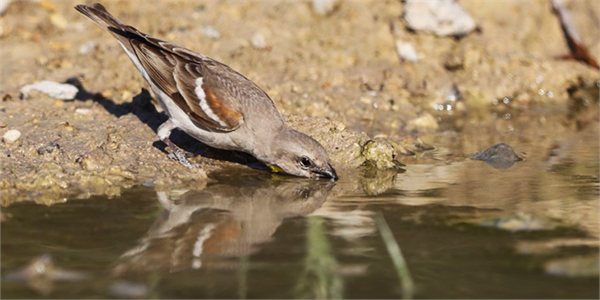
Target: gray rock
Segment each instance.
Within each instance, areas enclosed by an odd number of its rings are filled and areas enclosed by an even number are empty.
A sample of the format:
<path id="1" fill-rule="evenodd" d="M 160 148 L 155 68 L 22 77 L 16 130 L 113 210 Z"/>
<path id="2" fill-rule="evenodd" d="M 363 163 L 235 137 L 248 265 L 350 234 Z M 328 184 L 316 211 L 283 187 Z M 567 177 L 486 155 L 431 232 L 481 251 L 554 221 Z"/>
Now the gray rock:
<path id="1" fill-rule="evenodd" d="M 474 30 L 476 26 L 474 21 L 467 11 L 461 6 L 453 0 L 420 1 L 412 0 L 407 0 L 403 12 L 403 18 L 407 27 L 412 30 L 432 32 L 439 36 L 463 36 Z"/>
<path id="2" fill-rule="evenodd" d="M 476 160 L 482 160 L 497 169 L 506 169 L 512 167 L 514 162 L 524 160 L 518 156 L 510 146 L 504 143 L 500 143 L 492 146 L 486 149 L 471 156 L 470 158 Z"/>

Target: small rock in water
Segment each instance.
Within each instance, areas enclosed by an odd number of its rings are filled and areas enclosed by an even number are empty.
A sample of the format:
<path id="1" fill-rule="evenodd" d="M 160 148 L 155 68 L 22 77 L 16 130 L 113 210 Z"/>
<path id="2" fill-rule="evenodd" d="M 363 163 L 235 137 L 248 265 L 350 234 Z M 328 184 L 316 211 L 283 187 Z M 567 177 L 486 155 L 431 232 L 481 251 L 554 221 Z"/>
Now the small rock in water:
<path id="1" fill-rule="evenodd" d="M 252 37 L 251 42 L 253 46 L 254 47 L 258 49 L 265 49 L 266 45 L 266 42 L 264 37 L 263 34 L 259 33 L 257 33 Z"/>
<path id="2" fill-rule="evenodd" d="M 420 1 L 412 0 L 407 0 L 403 12 L 403 18 L 408 28 L 417 31 L 425 31 L 432 32 L 439 36 L 463 36 L 475 29 L 475 22 L 466 10 L 453 0 Z"/>
<path id="3" fill-rule="evenodd" d="M 415 49 L 412 44 L 403 42 L 399 40 L 396 41 L 396 46 L 397 52 L 400 58 L 405 61 L 416 62 L 418 61 L 418 55 Z"/>
<path id="4" fill-rule="evenodd" d="M 8 131 L 3 135 L 3 141 L 8 144 L 11 144 L 17 141 L 21 136 L 21 132 L 13 129 Z"/>
<path id="5" fill-rule="evenodd" d="M 361 154 L 365 161 L 365 164 L 375 167 L 379 169 L 394 169 L 398 167 L 394 162 L 397 154 L 393 146 L 389 142 L 384 139 L 380 138 L 376 138 L 367 142 L 362 146 Z"/>
<path id="6" fill-rule="evenodd" d="M 97 43 L 92 41 L 89 41 L 80 46 L 79 51 L 80 54 L 84 55 L 88 53 L 97 47 Z"/>
<path id="7" fill-rule="evenodd" d="M 469 158 L 476 160 L 482 160 L 497 169 L 506 169 L 511 167 L 517 161 L 522 161 L 524 158 L 519 157 L 510 146 L 504 143 L 500 143 L 492 146 L 481 152 L 474 154 Z"/>
<path id="8" fill-rule="evenodd" d="M 34 84 L 27 85 L 21 88 L 20 92 L 21 94 L 21 98 L 26 98 L 28 93 L 33 90 L 39 91 L 44 93 L 53 98 L 63 100 L 73 100 L 78 92 L 79 92 L 78 88 L 70 84 L 64 84 L 56 82 L 50 81 L 41 81 Z"/>

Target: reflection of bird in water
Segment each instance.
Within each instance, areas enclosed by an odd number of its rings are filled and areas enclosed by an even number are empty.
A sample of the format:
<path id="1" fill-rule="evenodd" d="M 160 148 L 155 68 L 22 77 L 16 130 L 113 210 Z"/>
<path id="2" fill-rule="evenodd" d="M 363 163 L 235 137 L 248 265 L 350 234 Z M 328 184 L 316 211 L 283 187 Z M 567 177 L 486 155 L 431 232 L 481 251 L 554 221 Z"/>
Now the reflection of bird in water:
<path id="1" fill-rule="evenodd" d="M 200 191 L 188 191 L 172 200 L 167 192 L 158 192 L 158 198 L 164 209 L 159 215 L 153 225 L 135 248 L 128 250 L 121 258 L 114 270 L 117 275 L 129 272 L 136 272 L 154 270 L 167 270 L 174 272 L 190 269 L 211 268 L 229 268 L 235 266 L 235 261 L 228 261 L 227 258 L 249 255 L 258 250 L 258 244 L 268 241 L 285 218 L 307 215 L 323 205 L 334 183 L 306 179 L 288 178 L 279 181 L 257 178 L 255 174 L 251 177 L 237 177 L 231 182 L 223 180 Z"/>

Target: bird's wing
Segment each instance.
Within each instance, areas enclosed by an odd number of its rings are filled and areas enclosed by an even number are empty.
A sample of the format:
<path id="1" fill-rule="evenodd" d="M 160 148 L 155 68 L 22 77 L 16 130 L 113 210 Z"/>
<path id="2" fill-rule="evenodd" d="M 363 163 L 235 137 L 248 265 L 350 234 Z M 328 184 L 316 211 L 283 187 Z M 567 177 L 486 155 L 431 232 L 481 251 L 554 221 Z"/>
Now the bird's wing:
<path id="1" fill-rule="evenodd" d="M 244 118 L 242 114 L 237 108 L 235 97 L 214 72 L 205 65 L 214 63 L 209 60 L 202 60 L 194 57 L 176 54 L 178 47 L 172 44 L 147 37 L 143 40 L 135 39 L 130 40 L 132 47 L 135 51 L 140 62 L 147 72 L 152 81 L 164 92 L 172 98 L 178 106 L 188 113 L 192 119 L 212 130 L 229 131 L 237 129 L 243 122 Z"/>
<path id="2" fill-rule="evenodd" d="M 224 67 L 225 71 L 235 72 L 207 57 L 195 53 L 189 50 L 171 43 L 154 38 L 141 32 L 134 27 L 123 24 L 113 16 L 100 4 L 92 5 L 77 5 L 76 9 L 110 32 L 118 41 L 136 65 L 146 80 L 150 81 L 170 98 L 195 121 L 210 130 L 221 131 L 232 131 L 238 128 L 244 121 L 244 117 L 232 92 L 231 83 L 227 84 L 207 65 L 216 65 Z"/>

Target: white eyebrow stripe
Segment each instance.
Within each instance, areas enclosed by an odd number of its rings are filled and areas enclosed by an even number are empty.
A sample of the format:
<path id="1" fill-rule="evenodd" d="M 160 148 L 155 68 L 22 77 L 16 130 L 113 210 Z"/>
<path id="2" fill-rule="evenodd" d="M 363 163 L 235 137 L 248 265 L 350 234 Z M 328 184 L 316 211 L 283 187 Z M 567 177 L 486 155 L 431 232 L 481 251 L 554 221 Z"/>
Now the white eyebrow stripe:
<path id="1" fill-rule="evenodd" d="M 199 99 L 199 105 L 207 116 L 213 120 L 217 122 L 222 126 L 227 127 L 227 124 L 220 119 L 209 106 L 206 100 L 206 95 L 202 87 L 203 79 L 202 77 L 198 77 L 195 81 L 196 87 L 194 91 L 195 91 L 196 95 Z"/>

